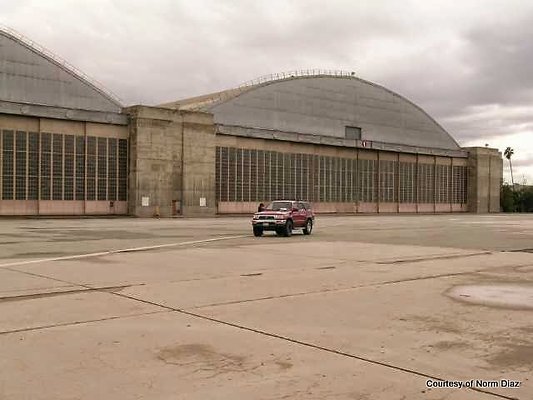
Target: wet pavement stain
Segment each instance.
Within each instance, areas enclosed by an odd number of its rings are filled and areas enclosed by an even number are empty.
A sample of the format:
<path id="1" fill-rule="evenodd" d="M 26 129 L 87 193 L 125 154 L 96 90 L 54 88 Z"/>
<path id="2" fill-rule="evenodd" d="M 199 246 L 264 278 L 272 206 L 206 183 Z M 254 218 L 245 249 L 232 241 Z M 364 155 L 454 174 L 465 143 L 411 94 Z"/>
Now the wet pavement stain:
<path id="1" fill-rule="evenodd" d="M 533 284 L 523 283 L 495 283 L 491 284 L 486 284 L 464 285 L 454 286 L 444 294 L 454 300 L 470 304 L 496 308 L 519 310 L 533 310 Z"/>
<path id="2" fill-rule="evenodd" d="M 459 341 L 442 341 L 435 343 L 430 347 L 432 347 L 439 350 L 450 350 L 461 349 L 465 349 L 469 348 L 469 344 L 465 342 Z"/>
<path id="3" fill-rule="evenodd" d="M 213 377 L 223 373 L 244 371 L 243 365 L 246 357 L 216 352 L 212 346 L 201 344 L 185 344 L 164 348 L 157 354 L 157 358 L 168 364 L 191 368 L 193 372 L 198 372 Z"/>
<path id="4" fill-rule="evenodd" d="M 23 253 L 17 253 L 9 257 L 13 258 L 50 258 L 67 256 L 72 254 L 74 253 L 58 252 L 27 252 Z"/>
<path id="5" fill-rule="evenodd" d="M 212 346 L 203 344 L 194 343 L 192 344 L 185 344 L 167 347 L 162 349 L 156 354 L 156 358 L 168 364 L 181 367 L 185 375 L 200 375 L 204 378 L 212 378 L 222 374 L 237 373 L 248 373 L 257 374 L 262 376 L 269 373 L 277 374 L 292 368 L 293 364 L 286 359 L 281 360 L 273 355 L 266 360 L 261 362 L 254 362 L 250 360 L 245 356 L 218 352 Z"/>
<path id="6" fill-rule="evenodd" d="M 500 367 L 527 367 L 531 368 L 533 364 L 533 344 L 507 344 L 506 348 L 495 355 L 489 356 L 486 360 L 492 365 Z"/>

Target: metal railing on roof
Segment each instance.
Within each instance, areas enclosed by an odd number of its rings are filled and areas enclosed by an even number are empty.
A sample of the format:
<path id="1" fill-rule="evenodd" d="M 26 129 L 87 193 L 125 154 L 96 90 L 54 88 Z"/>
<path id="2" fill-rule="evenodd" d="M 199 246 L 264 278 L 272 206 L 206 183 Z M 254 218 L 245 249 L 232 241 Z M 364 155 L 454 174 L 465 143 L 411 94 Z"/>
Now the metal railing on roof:
<path id="1" fill-rule="evenodd" d="M 300 77 L 325 76 L 338 77 L 349 77 L 355 78 L 355 72 L 351 71 L 338 70 L 324 69 L 305 69 L 303 70 L 298 70 L 283 72 L 275 73 L 267 75 L 262 76 L 244 83 L 238 86 L 239 89 L 262 84 L 274 81 L 282 80 Z"/>
<path id="2" fill-rule="evenodd" d="M 46 48 L 13 29 L 7 26 L 0 24 L 0 31 L 6 34 L 10 37 L 28 47 L 32 50 L 44 56 L 51 61 L 57 64 L 75 76 L 91 86 L 105 96 L 122 107 L 122 101 L 117 95 L 108 89 L 100 82 L 95 79 L 90 77 L 86 74 L 62 58 Z"/>
<path id="3" fill-rule="evenodd" d="M 326 76 L 333 77 L 356 78 L 355 72 L 351 71 L 324 69 L 304 69 L 302 70 L 297 70 L 270 74 L 259 77 L 241 84 L 235 88 L 215 94 L 208 98 L 194 104 L 191 108 L 196 109 L 234 97 L 246 91 L 255 86 L 277 81 L 303 77 L 309 77 Z"/>

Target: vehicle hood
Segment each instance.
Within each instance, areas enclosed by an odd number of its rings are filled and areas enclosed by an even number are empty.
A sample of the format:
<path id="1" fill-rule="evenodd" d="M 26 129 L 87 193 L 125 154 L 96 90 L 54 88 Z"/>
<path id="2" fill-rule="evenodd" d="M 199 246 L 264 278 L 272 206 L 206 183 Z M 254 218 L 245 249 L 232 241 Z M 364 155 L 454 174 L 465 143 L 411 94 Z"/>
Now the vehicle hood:
<path id="1" fill-rule="evenodd" d="M 261 211 L 263 212 L 258 212 L 253 215 L 258 216 L 267 216 L 282 215 L 286 215 L 290 213 L 289 211 Z"/>

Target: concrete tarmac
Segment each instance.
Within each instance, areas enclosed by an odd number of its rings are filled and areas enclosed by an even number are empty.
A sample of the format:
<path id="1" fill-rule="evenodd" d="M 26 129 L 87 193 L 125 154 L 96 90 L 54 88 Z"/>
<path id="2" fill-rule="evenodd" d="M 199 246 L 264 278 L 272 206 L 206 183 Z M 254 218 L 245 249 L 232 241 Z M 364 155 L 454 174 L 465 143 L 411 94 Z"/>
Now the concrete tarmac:
<path id="1" fill-rule="evenodd" d="M 319 216 L 313 234 L 281 238 L 268 233 L 260 239 L 252 236 L 249 218 L 235 217 L 208 219 L 6 219 L 0 221 L 0 399 L 305 399 L 533 399 L 533 215 L 421 215 L 417 216 Z"/>

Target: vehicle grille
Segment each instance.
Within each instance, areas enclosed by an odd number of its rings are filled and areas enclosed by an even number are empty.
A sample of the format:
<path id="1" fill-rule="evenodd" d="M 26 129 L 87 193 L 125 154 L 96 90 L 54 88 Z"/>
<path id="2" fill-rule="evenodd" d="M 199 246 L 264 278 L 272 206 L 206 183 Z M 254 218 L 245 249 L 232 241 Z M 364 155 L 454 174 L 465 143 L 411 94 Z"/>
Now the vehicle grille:
<path id="1" fill-rule="evenodd" d="M 258 219 L 261 220 L 273 220 L 276 218 L 273 216 L 259 216 Z"/>

